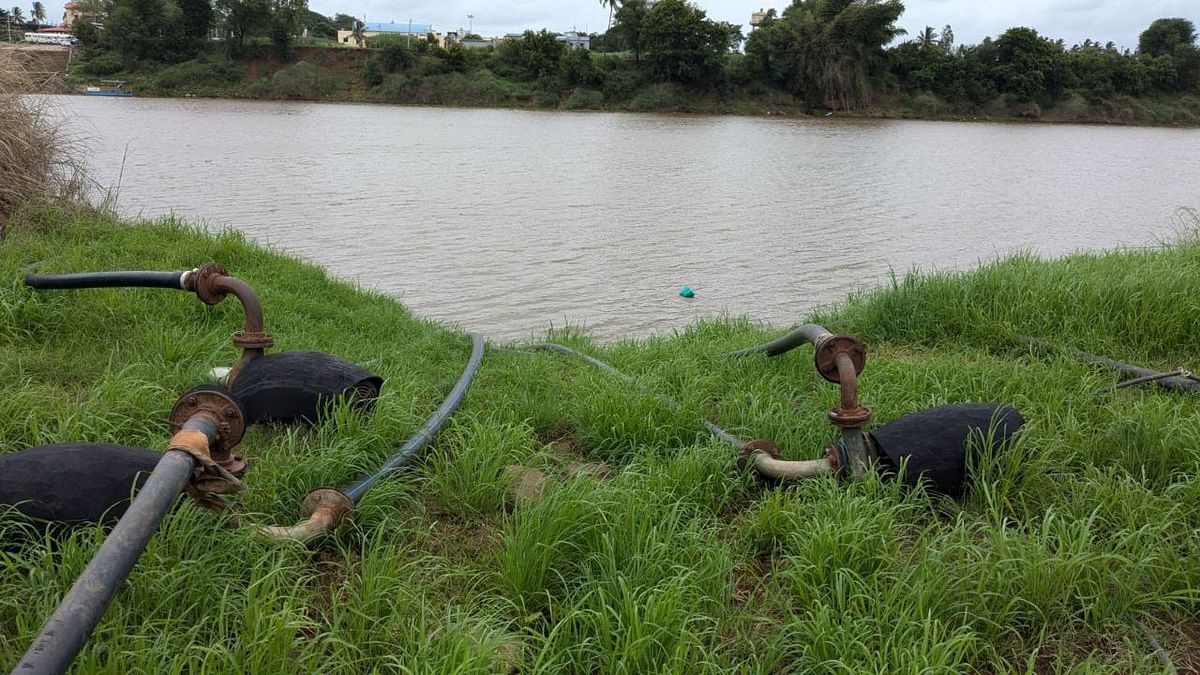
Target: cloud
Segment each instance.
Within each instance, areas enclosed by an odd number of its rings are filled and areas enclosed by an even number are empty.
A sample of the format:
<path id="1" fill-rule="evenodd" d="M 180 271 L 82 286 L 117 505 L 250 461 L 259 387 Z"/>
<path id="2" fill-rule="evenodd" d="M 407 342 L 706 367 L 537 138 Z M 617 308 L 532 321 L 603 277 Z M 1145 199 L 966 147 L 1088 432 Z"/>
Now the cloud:
<path id="1" fill-rule="evenodd" d="M 1030 26 L 1047 36 L 1074 44 L 1088 38 L 1102 42 L 1112 41 L 1129 48 L 1135 47 L 1139 33 L 1158 17 L 1186 17 L 1200 24 L 1200 2 L 1189 0 L 908 0 L 900 24 L 914 34 L 927 24 L 939 29 L 946 24 L 952 25 L 959 44 L 971 44 L 1015 26 Z M 595 0 L 516 0 L 496 3 L 466 0 L 399 2 L 392 0 L 310 0 L 312 10 L 327 14 L 342 12 L 377 21 L 431 23 L 441 33 L 473 24 L 474 31 L 489 36 L 532 29 L 604 31 L 609 13 Z M 713 18 L 747 26 L 750 14 L 760 7 L 784 8 L 786 4 L 771 4 L 763 0 L 702 0 L 698 3 Z"/>

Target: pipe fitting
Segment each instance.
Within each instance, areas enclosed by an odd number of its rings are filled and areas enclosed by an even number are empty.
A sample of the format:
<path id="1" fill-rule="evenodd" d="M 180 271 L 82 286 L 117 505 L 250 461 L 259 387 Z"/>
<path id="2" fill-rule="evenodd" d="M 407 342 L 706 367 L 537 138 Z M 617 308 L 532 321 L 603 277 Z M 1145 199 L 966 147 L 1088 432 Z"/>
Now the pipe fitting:
<path id="1" fill-rule="evenodd" d="M 169 418 L 172 430 L 178 435 L 188 430 L 190 422 L 197 419 L 210 421 L 213 426 L 214 437 L 206 440 L 204 451 L 213 461 L 234 476 L 240 476 L 245 473 L 247 467 L 242 457 L 231 452 L 241 442 L 245 431 L 245 416 L 238 402 L 221 388 L 212 386 L 201 386 L 184 393 L 173 406 Z"/>
<path id="2" fill-rule="evenodd" d="M 192 271 L 183 277 L 184 288 L 194 293 L 204 304 L 217 305 L 228 295 L 234 295 L 242 305 L 244 314 L 244 329 L 233 336 L 233 345 L 242 350 L 242 356 L 229 372 L 227 382 L 231 388 L 240 373 L 251 360 L 263 356 L 265 350 L 275 345 L 273 336 L 265 331 L 262 304 L 255 291 L 242 280 L 228 276 L 222 266 L 214 262 Z"/>
<path id="3" fill-rule="evenodd" d="M 867 348 L 858 338 L 848 335 L 836 335 L 826 332 L 813 342 L 815 350 L 814 357 L 814 364 L 818 373 L 827 380 L 835 384 L 843 382 L 846 376 L 846 371 L 839 362 L 841 357 L 848 357 L 853 369 L 854 376 L 860 374 L 865 368 L 867 357 Z"/>
<path id="4" fill-rule="evenodd" d="M 351 499 L 339 490 L 327 488 L 312 491 L 302 502 L 302 514 L 307 520 L 292 526 L 282 527 L 266 527 L 259 529 L 261 534 L 271 539 L 289 540 L 305 543 L 328 531 L 335 529 L 352 518 L 355 511 L 355 506 Z"/>
<path id="5" fill-rule="evenodd" d="M 782 460 L 778 449 L 770 440 L 758 439 L 745 444 L 739 450 L 738 467 L 743 470 L 751 467 L 761 477 L 777 481 L 802 479 L 837 474 L 837 466 L 827 453 L 826 457 L 817 460 L 797 461 Z"/>

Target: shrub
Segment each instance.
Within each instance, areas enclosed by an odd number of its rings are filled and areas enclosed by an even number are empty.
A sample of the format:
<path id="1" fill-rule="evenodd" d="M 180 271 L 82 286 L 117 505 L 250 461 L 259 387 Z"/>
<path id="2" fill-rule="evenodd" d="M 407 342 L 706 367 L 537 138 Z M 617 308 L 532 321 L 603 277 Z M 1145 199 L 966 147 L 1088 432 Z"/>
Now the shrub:
<path id="1" fill-rule="evenodd" d="M 406 70 L 413 65 L 416 59 L 412 52 L 403 43 L 393 42 L 386 45 L 381 51 L 379 56 L 381 68 L 388 73 L 393 73 Z"/>
<path id="2" fill-rule="evenodd" d="M 306 61 L 301 61 L 278 71 L 271 77 L 266 86 L 266 96 L 272 98 L 295 99 L 314 99 L 329 96 L 335 88 L 335 83 L 330 77 L 321 72 L 318 67 Z"/>
<path id="3" fill-rule="evenodd" d="M 598 109 L 602 107 L 604 102 L 604 97 L 603 93 L 597 90 L 579 87 L 575 89 L 563 104 L 565 108 L 573 110 Z"/>
<path id="4" fill-rule="evenodd" d="M 237 82 L 242 79 L 242 74 L 237 67 L 227 61 L 208 62 L 194 61 L 187 61 L 164 69 L 155 76 L 153 83 L 155 89 L 163 93 L 173 93 L 203 84 L 228 84 Z"/>
<path id="5" fill-rule="evenodd" d="M 125 69 L 125 63 L 119 54 L 109 52 L 83 60 L 76 66 L 76 72 L 82 75 L 92 77 L 104 77 L 116 74 Z"/>
<path id="6" fill-rule="evenodd" d="M 1 50 L 0 55 L 0 240 L 4 237 L 7 220 L 20 205 L 39 199 L 78 195 L 81 190 L 79 167 L 70 160 L 67 146 L 51 116 L 46 113 L 44 99 L 23 96 L 30 81 L 27 74 L 28 65 L 19 51 Z"/>
<path id="7" fill-rule="evenodd" d="M 384 76 L 376 58 L 370 58 L 365 62 L 363 75 L 364 82 L 368 87 L 373 88 L 382 84 L 384 80 Z"/>

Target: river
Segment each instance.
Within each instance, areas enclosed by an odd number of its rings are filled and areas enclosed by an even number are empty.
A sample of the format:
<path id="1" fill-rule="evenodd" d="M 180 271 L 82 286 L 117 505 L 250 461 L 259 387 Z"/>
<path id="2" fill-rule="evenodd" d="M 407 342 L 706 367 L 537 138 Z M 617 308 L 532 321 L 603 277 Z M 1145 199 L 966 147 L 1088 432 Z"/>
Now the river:
<path id="1" fill-rule="evenodd" d="M 703 317 L 727 313 L 785 327 L 811 311 L 915 269 L 963 269 L 1022 249 L 1055 257 L 1078 250 L 1147 245 L 1171 237 L 1178 208 L 1200 205 L 1200 131 L 1153 128 L 507 111 L 303 103 L 54 97 L 55 108 L 85 141 L 92 173 L 103 185 L 118 186 L 116 204 L 123 214 L 146 217 L 173 213 L 217 228 L 236 227 L 249 237 L 320 264 L 339 277 L 393 295 L 419 315 L 504 339 L 524 339 L 570 323 L 606 340 L 668 332 Z M 678 297 L 684 284 L 696 290 L 693 300 Z"/>

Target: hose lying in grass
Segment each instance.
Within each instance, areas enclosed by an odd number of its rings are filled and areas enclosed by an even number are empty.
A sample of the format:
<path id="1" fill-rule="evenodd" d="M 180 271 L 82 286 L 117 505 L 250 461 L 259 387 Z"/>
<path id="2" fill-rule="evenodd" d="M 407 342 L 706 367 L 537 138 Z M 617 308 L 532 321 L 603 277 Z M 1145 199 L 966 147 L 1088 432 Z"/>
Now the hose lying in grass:
<path id="1" fill-rule="evenodd" d="M 440 430 L 461 404 L 472 383 L 483 356 L 484 344 L 482 336 L 472 334 L 472 351 L 463 373 L 441 405 L 416 434 L 403 443 L 397 452 L 378 469 L 353 484 L 340 489 L 324 488 L 313 491 L 303 500 L 302 511 L 308 520 L 289 527 L 267 527 L 262 529 L 263 534 L 273 538 L 308 541 L 337 526 L 347 518 L 351 517 L 358 502 L 373 486 L 397 470 L 409 464 Z"/>
<path id="2" fill-rule="evenodd" d="M 1182 369 L 1167 373 L 1160 372 L 1071 348 L 1060 348 L 1065 352 L 1079 359 L 1098 364 L 1128 375 L 1133 378 L 1116 384 L 1117 388 L 1124 388 L 1152 382 L 1165 389 L 1185 393 L 1200 393 L 1200 380 L 1187 371 Z M 1042 352 L 1055 352 L 1061 349 L 1040 339 L 1022 335 L 1018 337 L 1021 342 Z"/>
<path id="3" fill-rule="evenodd" d="M 190 482 L 206 494 L 243 490 L 241 482 L 222 466 L 222 461 L 232 461 L 229 452 L 241 439 L 245 424 L 234 398 L 210 389 L 203 396 L 194 391 L 184 395 L 172 412 L 172 419 L 180 423 L 170 442 L 137 494 L 87 566 L 47 621 L 14 670 L 18 673 L 64 673 L 88 638 L 140 556 L 162 519 Z M 95 502 L 95 494 L 86 501 Z"/>
<path id="4" fill-rule="evenodd" d="M 992 404 L 967 404 L 943 406 L 904 416 L 863 436 L 871 465 L 879 469 L 886 479 L 901 475 L 908 485 L 925 484 L 930 491 L 957 498 L 964 494 L 969 450 L 1001 452 L 1024 424 L 1024 418 L 1012 406 Z M 747 442 L 706 420 L 704 424 L 712 435 L 736 448 L 741 456 L 741 464 L 751 466 L 761 477 L 772 480 L 795 480 L 830 475 L 850 475 L 842 469 L 844 452 L 836 443 L 827 450 L 823 459 L 803 461 L 783 460 L 773 443 L 764 439 Z M 531 347 L 575 356 L 628 382 L 634 380 L 605 362 L 562 345 L 545 343 Z M 680 409 L 680 403 L 664 395 L 655 393 L 656 397 L 671 409 Z M 732 353 L 738 356 L 769 352 L 763 347 Z M 831 335 L 827 331 L 804 329 L 813 338 Z M 781 354 L 799 345 L 793 345 L 774 353 Z"/>
<path id="5" fill-rule="evenodd" d="M 107 288 L 159 288 L 193 292 L 204 304 L 215 305 L 231 294 L 241 302 L 245 316 L 243 330 L 234 335 L 233 344 L 242 350 L 242 357 L 229 371 L 225 382 L 243 404 L 249 422 L 281 421 L 319 422 L 335 400 L 348 398 L 353 409 L 370 414 L 383 384 L 382 378 L 339 358 L 319 352 L 305 351 L 265 355 L 265 350 L 274 344 L 274 337 L 264 329 L 263 308 L 255 291 L 247 283 L 228 275 L 218 263 L 211 263 L 193 270 L 172 272 L 130 271 L 95 272 L 54 275 L 26 275 L 25 285 L 40 290 Z"/>

